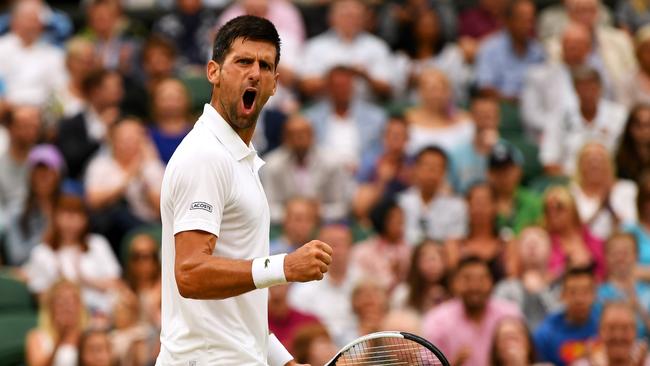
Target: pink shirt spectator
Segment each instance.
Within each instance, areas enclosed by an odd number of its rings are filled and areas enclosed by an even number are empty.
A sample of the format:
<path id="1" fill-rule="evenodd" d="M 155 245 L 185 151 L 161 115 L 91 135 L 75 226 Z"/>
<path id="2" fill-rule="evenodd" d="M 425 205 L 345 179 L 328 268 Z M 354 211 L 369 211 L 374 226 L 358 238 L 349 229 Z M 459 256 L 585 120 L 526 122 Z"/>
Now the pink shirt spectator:
<path id="1" fill-rule="evenodd" d="M 450 361 L 455 360 L 463 349 L 468 348 L 471 354 L 463 365 L 480 366 L 488 366 L 493 334 L 500 320 L 506 317 L 515 317 L 520 318 L 521 314 L 517 306 L 511 303 L 496 299 L 489 299 L 484 317 L 480 323 L 475 323 L 466 317 L 463 302 L 459 299 L 452 299 L 430 310 L 425 316 L 423 323 L 423 330 L 424 336 L 441 350 Z"/>
<path id="2" fill-rule="evenodd" d="M 410 263 L 411 247 L 404 242 L 393 244 L 388 243 L 379 237 L 374 237 L 354 246 L 352 253 L 352 262 L 359 267 L 363 276 L 374 278 L 382 284 L 392 289 L 396 284 L 405 279 Z"/>
<path id="3" fill-rule="evenodd" d="M 596 278 L 600 281 L 604 280 L 606 272 L 605 270 L 604 249 L 604 243 L 589 232 L 588 228 L 584 227 L 582 231 L 582 236 L 588 250 L 591 254 L 595 265 L 595 270 Z M 564 273 L 566 266 L 566 257 L 561 245 L 559 237 L 556 235 L 551 235 L 552 250 L 549 260 L 549 270 L 553 277 L 557 278 Z"/>
<path id="4" fill-rule="evenodd" d="M 282 318 L 273 316 L 269 313 L 269 329 L 287 349 L 291 352 L 291 346 L 293 342 L 293 338 L 298 330 L 304 326 L 312 324 L 319 324 L 319 320 L 315 316 L 292 309 L 290 309 L 288 314 Z"/>

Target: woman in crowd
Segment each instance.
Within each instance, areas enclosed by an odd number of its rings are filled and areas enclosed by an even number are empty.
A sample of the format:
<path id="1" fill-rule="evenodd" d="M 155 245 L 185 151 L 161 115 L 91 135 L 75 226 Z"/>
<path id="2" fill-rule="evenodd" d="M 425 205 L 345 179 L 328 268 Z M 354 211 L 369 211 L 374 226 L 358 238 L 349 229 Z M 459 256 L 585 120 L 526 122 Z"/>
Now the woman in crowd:
<path id="1" fill-rule="evenodd" d="M 352 309 L 357 321 L 356 328 L 357 332 L 356 337 L 372 333 L 381 330 L 382 323 L 389 310 L 388 293 L 385 287 L 380 283 L 371 278 L 361 279 L 353 290 L 351 296 Z"/>
<path id="2" fill-rule="evenodd" d="M 603 280 L 605 275 L 605 267 L 603 251 L 603 242 L 592 234 L 587 226 L 582 224 L 573 198 L 567 187 L 555 186 L 547 190 L 544 199 L 544 208 L 546 229 L 551 239 L 551 253 L 549 261 L 549 270 L 553 279 L 559 278 L 567 267 L 593 265 L 596 276 L 599 280 Z"/>
<path id="3" fill-rule="evenodd" d="M 79 288 L 74 283 L 64 280 L 53 285 L 41 303 L 41 311 L 37 327 L 28 333 L 26 343 L 26 360 L 28 366 L 66 366 L 75 365 L 77 361 L 79 340 L 85 325 L 86 317 Z"/>
<path id="4" fill-rule="evenodd" d="M 110 340 L 106 331 L 97 329 L 88 329 L 80 336 L 78 351 L 78 366 L 112 366 L 114 365 L 112 357 Z"/>
<path id="5" fill-rule="evenodd" d="M 589 142 L 581 150 L 578 157 L 577 175 L 569 187 L 575 202 L 582 222 L 589 227 L 590 231 L 601 240 L 605 240 L 618 228 L 621 223 L 632 223 L 637 221 L 637 213 L 635 207 L 637 188 L 633 181 L 616 179 L 611 159 L 607 150 L 602 144 L 595 142 Z"/>
<path id="6" fill-rule="evenodd" d="M 494 332 L 490 362 L 490 366 L 531 366 L 535 365 L 535 351 L 530 333 L 526 325 L 521 319 L 513 318 L 505 318 L 499 323 Z"/>
<path id="7" fill-rule="evenodd" d="M 32 249 L 41 242 L 51 216 L 53 207 L 60 194 L 60 188 L 64 165 L 63 157 L 53 145 L 38 145 L 31 150 L 27 160 L 29 172 L 28 181 L 29 187 L 26 201 L 21 211 L 11 218 L 5 235 L 6 260 L 9 265 L 22 265 L 28 258 Z"/>
<path id="8" fill-rule="evenodd" d="M 407 146 L 408 155 L 415 155 L 423 148 L 430 145 L 436 145 L 448 151 L 458 145 L 471 139 L 472 127 L 468 114 L 455 106 L 452 99 L 452 93 L 448 78 L 442 71 L 434 68 L 426 68 L 419 73 L 418 84 L 419 104 L 405 112 L 405 118 L 409 125 L 409 142 Z"/>
<path id="9" fill-rule="evenodd" d="M 105 315 L 110 314 L 112 306 L 110 299 L 110 290 L 121 286 L 120 277 L 121 269 L 107 241 L 104 237 L 89 232 L 89 218 L 84 202 L 78 197 L 64 194 L 56 203 L 53 209 L 52 221 L 44 242 L 36 246 L 32 251 L 29 259 L 24 268 L 27 276 L 29 290 L 37 294 L 43 294 L 54 284 L 62 278 L 81 285 L 85 306 L 95 315 Z"/>
<path id="10" fill-rule="evenodd" d="M 450 295 L 448 286 L 447 277 L 446 263 L 441 245 L 432 241 L 426 241 L 414 248 L 411 258 L 411 265 L 405 282 L 397 286 L 393 292 L 391 300 L 392 307 L 397 308 L 409 308 L 414 310 L 420 315 L 424 314 L 432 307 L 448 299 Z"/>
<path id="11" fill-rule="evenodd" d="M 638 182 L 643 172 L 650 171 L 650 105 L 642 104 L 632 109 L 629 116 L 615 157 L 618 170 L 618 177 L 626 179 L 630 179 Z"/>
<path id="12" fill-rule="evenodd" d="M 638 213 L 638 222 L 630 224 L 624 226 L 624 230 L 632 234 L 635 238 L 637 243 L 638 263 L 636 274 L 639 279 L 645 281 L 650 281 L 650 173 L 641 178 L 638 188 L 638 192 L 636 206 Z"/>
<path id="13" fill-rule="evenodd" d="M 338 350 L 324 326 L 316 323 L 305 326 L 298 330 L 293 340 L 292 347 L 294 356 L 296 361 L 302 364 L 319 365 L 325 365 L 331 358 L 335 356 Z"/>
<path id="14" fill-rule="evenodd" d="M 141 320 L 138 298 L 129 288 L 123 288 L 116 292 L 117 297 L 113 317 L 113 327 L 110 336 L 114 357 L 120 365 L 147 365 L 152 364 L 155 359 L 154 351 L 158 350 L 157 345 L 159 337 L 159 330 Z"/>

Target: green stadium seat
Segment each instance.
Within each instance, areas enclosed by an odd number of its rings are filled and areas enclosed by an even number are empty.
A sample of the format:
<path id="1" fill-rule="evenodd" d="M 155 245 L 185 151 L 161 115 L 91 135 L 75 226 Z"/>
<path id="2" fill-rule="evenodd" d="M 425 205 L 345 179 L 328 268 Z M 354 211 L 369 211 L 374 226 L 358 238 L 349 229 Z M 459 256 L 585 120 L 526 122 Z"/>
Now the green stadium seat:
<path id="1" fill-rule="evenodd" d="M 33 312 L 14 312 L 10 313 L 0 312 L 0 365 L 7 366 L 15 366 L 24 365 L 25 349 L 25 344 L 26 336 L 30 329 L 34 328 L 37 323 L 37 315 Z"/>
<path id="2" fill-rule="evenodd" d="M 0 272 L 0 315 L 9 312 L 35 311 L 35 304 L 32 296 L 24 283 L 18 281 L 5 272 Z"/>
<path id="3" fill-rule="evenodd" d="M 203 109 L 203 105 L 206 103 L 209 103 L 211 94 L 212 87 L 210 83 L 206 79 L 205 75 L 188 75 L 182 77 L 182 81 L 188 90 L 190 94 L 191 102 L 191 107 L 192 111 L 200 113 Z"/>

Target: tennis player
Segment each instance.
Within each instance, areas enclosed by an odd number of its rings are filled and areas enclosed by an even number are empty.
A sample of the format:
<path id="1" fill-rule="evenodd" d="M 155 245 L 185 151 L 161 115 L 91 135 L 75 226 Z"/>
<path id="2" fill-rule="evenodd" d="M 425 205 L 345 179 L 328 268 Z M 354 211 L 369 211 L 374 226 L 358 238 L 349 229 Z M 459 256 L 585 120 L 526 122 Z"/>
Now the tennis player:
<path id="1" fill-rule="evenodd" d="M 161 207 L 163 230 L 162 257 L 162 313 L 161 350 L 156 363 L 161 366 L 265 365 L 278 366 L 297 364 L 275 336 L 268 333 L 267 305 L 268 287 L 288 282 L 304 282 L 322 279 L 331 261 L 332 249 L 321 241 L 311 241 L 292 253 L 269 256 L 269 206 L 257 173 L 263 163 L 250 143 L 260 110 L 275 91 L 278 78 L 277 67 L 280 57 L 280 40 L 274 25 L 266 19 L 243 15 L 228 22 L 217 32 L 212 59 L 207 66 L 207 77 L 212 85 L 212 97 L 194 127 L 177 149 L 168 164 L 162 186 Z"/>

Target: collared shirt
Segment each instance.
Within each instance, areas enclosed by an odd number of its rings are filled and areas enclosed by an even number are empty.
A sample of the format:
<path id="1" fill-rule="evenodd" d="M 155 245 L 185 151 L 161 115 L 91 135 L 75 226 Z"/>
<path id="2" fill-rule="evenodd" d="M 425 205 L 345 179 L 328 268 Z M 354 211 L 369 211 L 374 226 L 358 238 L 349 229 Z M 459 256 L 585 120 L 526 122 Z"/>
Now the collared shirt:
<path id="1" fill-rule="evenodd" d="M 483 88 L 487 87 L 496 89 L 504 96 L 509 97 L 518 98 L 523 87 L 524 78 L 529 67 L 544 61 L 544 51 L 541 45 L 537 41 L 533 40 L 529 40 L 525 54 L 521 55 L 516 54 L 513 48 L 512 40 L 510 34 L 505 31 L 501 31 L 488 39 L 483 43 L 478 52 L 476 65 L 476 74 L 478 86 Z"/>
<path id="2" fill-rule="evenodd" d="M 171 158 L 166 170 L 161 195 L 161 209 L 163 229 L 162 252 L 162 313 L 161 352 L 158 359 L 158 365 L 200 365 L 266 365 L 268 344 L 267 289 L 257 289 L 241 295 L 220 300 L 196 300 L 184 298 L 180 295 L 174 275 L 175 245 L 174 235 L 184 231 L 199 230 L 211 233 L 219 238 L 212 255 L 234 259 L 251 259 L 268 255 L 270 218 L 266 197 L 257 172 L 264 163 L 250 144 L 248 147 L 211 105 L 206 104 L 202 115 Z"/>

